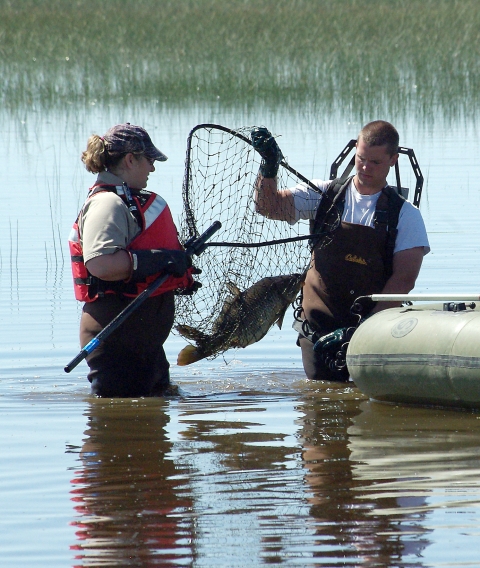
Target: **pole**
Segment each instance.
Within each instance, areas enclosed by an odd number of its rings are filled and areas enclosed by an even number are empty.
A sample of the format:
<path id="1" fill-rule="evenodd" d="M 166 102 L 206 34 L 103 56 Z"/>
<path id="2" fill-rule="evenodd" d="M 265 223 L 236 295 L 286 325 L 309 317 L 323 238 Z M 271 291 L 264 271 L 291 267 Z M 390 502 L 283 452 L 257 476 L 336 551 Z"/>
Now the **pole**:
<path id="1" fill-rule="evenodd" d="M 463 302 L 468 301 L 473 301 L 475 302 L 480 301 L 480 295 L 473 293 L 447 293 L 425 294 L 376 294 L 365 296 L 369 298 L 373 301 L 397 302 L 402 301 L 434 301 L 438 302 L 445 301 L 459 301 Z"/>
<path id="2" fill-rule="evenodd" d="M 144 290 L 123 310 L 88 343 L 82 349 L 64 368 L 65 373 L 70 372 L 84 359 L 92 352 L 114 331 L 156 290 L 171 276 L 167 275 L 161 275 Z M 216 232 L 220 229 L 221 225 L 220 221 L 215 221 L 201 236 L 194 240 L 190 239 L 186 244 L 185 252 L 190 256 L 195 255 L 199 256 L 207 247 L 206 241 Z"/>

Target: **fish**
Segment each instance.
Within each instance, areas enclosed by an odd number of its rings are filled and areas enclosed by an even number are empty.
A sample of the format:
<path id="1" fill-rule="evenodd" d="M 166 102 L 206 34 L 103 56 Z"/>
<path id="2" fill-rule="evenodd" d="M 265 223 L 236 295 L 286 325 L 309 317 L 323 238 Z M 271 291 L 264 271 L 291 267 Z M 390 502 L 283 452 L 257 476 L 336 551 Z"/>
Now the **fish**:
<path id="1" fill-rule="evenodd" d="M 188 325 L 177 325 L 175 329 L 186 339 L 195 342 L 195 345 L 188 345 L 179 352 L 177 362 L 178 366 L 185 366 L 205 358 L 220 354 L 231 348 L 244 348 L 261 340 L 275 323 L 281 328 L 286 311 L 289 305 L 293 303 L 305 280 L 306 273 L 266 277 L 260 280 L 242 292 L 232 282 L 227 282 L 226 286 L 231 295 L 226 298 L 218 317 L 212 326 L 212 334 L 206 334 Z"/>

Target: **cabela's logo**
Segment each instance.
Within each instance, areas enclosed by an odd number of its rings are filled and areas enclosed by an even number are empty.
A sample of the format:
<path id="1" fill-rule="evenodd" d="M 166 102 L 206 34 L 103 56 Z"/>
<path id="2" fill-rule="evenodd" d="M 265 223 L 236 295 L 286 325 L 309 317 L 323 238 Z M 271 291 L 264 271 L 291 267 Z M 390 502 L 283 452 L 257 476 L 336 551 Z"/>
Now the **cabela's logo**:
<path id="1" fill-rule="evenodd" d="M 356 255 L 348 254 L 345 256 L 345 260 L 349 262 L 352 262 L 364 265 L 367 265 L 367 263 L 365 259 Z"/>

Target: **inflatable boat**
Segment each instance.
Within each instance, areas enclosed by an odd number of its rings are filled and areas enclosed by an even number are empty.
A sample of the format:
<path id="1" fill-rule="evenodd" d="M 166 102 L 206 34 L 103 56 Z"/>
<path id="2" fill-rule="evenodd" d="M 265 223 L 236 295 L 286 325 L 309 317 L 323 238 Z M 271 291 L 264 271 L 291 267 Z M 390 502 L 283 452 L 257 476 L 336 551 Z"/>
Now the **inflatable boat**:
<path id="1" fill-rule="evenodd" d="M 480 297 L 466 294 L 454 295 L 421 295 L 378 295 L 369 297 L 374 301 L 421 301 L 418 305 L 413 304 L 398 308 L 386 309 L 366 319 L 354 333 L 347 350 L 346 361 L 350 376 L 361 391 L 372 399 L 383 402 L 476 409 L 480 409 L 480 308 Z"/>

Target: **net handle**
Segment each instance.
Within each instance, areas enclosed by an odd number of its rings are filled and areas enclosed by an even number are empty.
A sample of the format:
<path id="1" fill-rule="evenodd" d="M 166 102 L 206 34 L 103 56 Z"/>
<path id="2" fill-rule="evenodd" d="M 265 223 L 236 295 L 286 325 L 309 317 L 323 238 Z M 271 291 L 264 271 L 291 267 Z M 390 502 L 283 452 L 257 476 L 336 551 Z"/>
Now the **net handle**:
<path id="1" fill-rule="evenodd" d="M 183 191 L 185 204 L 186 222 L 188 226 L 190 235 L 194 236 L 198 236 L 198 231 L 196 227 L 194 214 L 190 207 L 189 193 L 191 178 L 190 174 L 191 150 L 192 139 L 195 132 L 201 129 L 216 129 L 227 133 L 240 139 L 251 146 L 253 146 L 251 140 L 241 134 L 235 130 L 217 124 L 207 123 L 196 125 L 190 132 L 187 139 L 187 147 Z M 319 189 L 311 181 L 289 165 L 284 159 L 279 164 L 312 189 L 318 193 Z"/>
<path id="2" fill-rule="evenodd" d="M 252 141 L 235 130 L 216 124 L 206 123 L 204 124 L 199 124 L 190 131 L 187 141 L 187 156 L 189 157 L 191 146 L 191 140 L 194 133 L 201 128 L 217 129 L 228 133 L 240 139 L 253 147 Z M 285 160 L 281 160 L 280 164 L 299 179 L 317 192 L 319 192 L 318 187 L 314 185 L 311 181 L 289 165 Z M 188 160 L 188 166 L 190 165 L 189 158 Z"/>
<path id="3" fill-rule="evenodd" d="M 216 129 L 227 133 L 241 140 L 247 144 L 253 147 L 252 141 L 237 131 L 218 124 L 208 123 L 203 123 L 195 126 L 189 133 L 187 140 L 187 144 L 184 179 L 182 192 L 185 212 L 186 223 L 188 227 L 190 238 L 198 237 L 199 232 L 196 226 L 195 216 L 190 206 L 190 199 L 189 194 L 191 178 L 191 169 L 190 171 L 192 141 L 194 133 L 201 129 Z M 319 193 L 319 188 L 311 181 L 289 165 L 284 159 L 279 164 L 316 192 Z M 267 246 L 284 242 L 290 242 L 302 240 L 309 240 L 313 237 L 321 237 L 326 234 L 321 231 L 320 233 L 301 237 L 294 237 L 290 239 L 285 239 L 281 241 L 271 241 L 260 243 L 256 246 Z M 252 244 L 231 243 L 223 242 L 216 243 L 211 241 L 207 246 L 246 247 L 252 247 Z"/>

